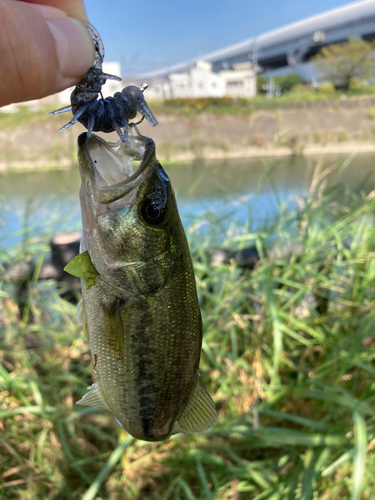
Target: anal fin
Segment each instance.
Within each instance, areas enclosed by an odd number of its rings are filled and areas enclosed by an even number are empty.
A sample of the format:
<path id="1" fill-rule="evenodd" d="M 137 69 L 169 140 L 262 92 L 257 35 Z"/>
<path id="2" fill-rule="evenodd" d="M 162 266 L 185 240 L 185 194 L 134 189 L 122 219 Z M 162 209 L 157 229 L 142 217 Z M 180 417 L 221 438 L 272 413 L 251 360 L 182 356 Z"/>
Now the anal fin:
<path id="1" fill-rule="evenodd" d="M 76 404 L 95 407 L 103 409 L 110 411 L 107 405 L 103 400 L 100 394 L 97 383 L 95 383 L 88 387 L 88 391 Z"/>
<path id="2" fill-rule="evenodd" d="M 188 433 L 202 432 L 213 426 L 216 420 L 216 411 L 214 403 L 211 398 L 201 380 L 198 377 L 197 380 L 185 410 L 183 414 L 174 425 L 173 433 L 183 432 Z"/>

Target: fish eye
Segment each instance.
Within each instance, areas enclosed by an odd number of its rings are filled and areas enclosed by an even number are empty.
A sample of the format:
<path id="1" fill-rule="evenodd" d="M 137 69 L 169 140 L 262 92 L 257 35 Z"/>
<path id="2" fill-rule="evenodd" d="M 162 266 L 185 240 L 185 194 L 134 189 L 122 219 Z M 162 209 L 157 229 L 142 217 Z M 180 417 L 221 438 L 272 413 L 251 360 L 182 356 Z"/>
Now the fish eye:
<path id="1" fill-rule="evenodd" d="M 142 217 L 148 224 L 153 225 L 158 225 L 162 223 L 165 217 L 165 210 L 158 207 L 152 200 L 148 199 L 143 204 L 141 208 L 141 213 Z"/>

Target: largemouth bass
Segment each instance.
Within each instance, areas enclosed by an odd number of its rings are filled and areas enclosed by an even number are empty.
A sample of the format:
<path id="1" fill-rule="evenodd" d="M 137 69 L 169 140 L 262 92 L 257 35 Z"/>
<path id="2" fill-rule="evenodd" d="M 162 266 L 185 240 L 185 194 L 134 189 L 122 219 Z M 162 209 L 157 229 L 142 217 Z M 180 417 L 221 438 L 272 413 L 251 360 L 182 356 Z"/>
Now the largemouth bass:
<path id="1" fill-rule="evenodd" d="M 79 164 L 82 183 L 80 194 L 83 229 L 83 252 L 87 250 L 95 275 L 94 284 L 87 289 L 85 281 L 82 282 L 82 305 L 81 320 L 90 348 L 94 365 L 93 370 L 96 380 L 78 404 L 109 409 L 127 431 L 136 438 L 148 441 L 161 441 L 178 432 L 192 433 L 204 431 L 213 425 L 216 419 L 215 406 L 200 379 L 198 369 L 202 339 L 202 324 L 192 263 L 186 238 L 169 178 L 157 160 L 153 141 L 143 136 L 131 135 L 126 143 L 111 144 L 94 135 L 90 139 L 85 132 L 78 137 Z M 142 160 L 138 169 L 133 175 L 131 166 L 134 160 Z"/>

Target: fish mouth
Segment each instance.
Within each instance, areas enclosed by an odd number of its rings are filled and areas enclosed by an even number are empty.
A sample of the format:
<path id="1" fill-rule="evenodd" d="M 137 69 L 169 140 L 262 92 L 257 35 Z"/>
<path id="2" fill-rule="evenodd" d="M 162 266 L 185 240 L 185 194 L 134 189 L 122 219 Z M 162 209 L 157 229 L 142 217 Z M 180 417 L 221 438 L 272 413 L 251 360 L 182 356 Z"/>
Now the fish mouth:
<path id="1" fill-rule="evenodd" d="M 130 131 L 128 142 L 111 143 L 94 134 L 89 137 L 83 132 L 78 138 L 78 154 L 82 186 L 86 193 L 92 196 L 92 201 L 99 205 L 108 205 L 120 199 L 126 203 L 126 197 L 132 192 L 146 179 L 152 174 L 155 158 L 155 145 L 152 139 L 139 135 L 133 135 Z M 138 169 L 133 173 L 133 161 L 141 161 Z"/>

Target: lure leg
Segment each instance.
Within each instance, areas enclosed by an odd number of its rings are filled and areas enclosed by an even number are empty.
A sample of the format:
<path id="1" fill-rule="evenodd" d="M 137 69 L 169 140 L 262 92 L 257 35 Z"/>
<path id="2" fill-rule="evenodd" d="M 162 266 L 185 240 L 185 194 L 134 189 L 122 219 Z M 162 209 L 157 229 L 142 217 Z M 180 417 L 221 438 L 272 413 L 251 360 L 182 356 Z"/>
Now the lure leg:
<path id="1" fill-rule="evenodd" d="M 120 127 L 117 123 L 115 118 L 115 114 L 113 109 L 109 101 L 106 101 L 107 106 L 105 106 L 106 113 L 108 114 L 110 121 L 111 124 L 113 128 L 118 134 L 122 142 L 126 142 L 128 139 L 128 130 L 124 128 L 124 133 L 122 132 Z"/>
<path id="2" fill-rule="evenodd" d="M 87 84 L 91 87 L 97 82 L 101 84 L 99 85 L 104 85 L 108 79 L 110 80 L 121 81 L 121 78 L 117 76 L 105 73 L 102 72 L 100 68 L 97 68 L 93 67 L 88 71 L 87 76 Z"/>
<path id="3" fill-rule="evenodd" d="M 146 120 L 147 120 L 152 127 L 156 126 L 158 123 L 156 119 L 145 101 L 144 99 L 143 102 L 139 100 L 137 100 L 136 104 L 135 102 L 135 107 L 137 111 L 141 113 Z"/>
<path id="4" fill-rule="evenodd" d="M 121 77 L 115 76 L 116 75 L 111 75 L 106 73 L 102 73 L 99 75 L 99 79 L 107 80 L 108 79 L 117 81 L 121 81 L 122 80 Z"/>
<path id="5" fill-rule="evenodd" d="M 59 130 L 61 132 L 65 130 L 73 125 L 77 122 L 79 118 L 86 110 L 88 106 L 89 105 L 83 105 L 85 106 L 81 106 L 76 113 L 75 113 L 70 122 L 69 122 Z"/>
<path id="6" fill-rule="evenodd" d="M 128 140 L 128 136 L 127 131 L 124 126 L 124 134 L 113 117 L 110 117 L 110 122 L 115 131 L 117 132 L 122 142 L 126 142 Z"/>
<path id="7" fill-rule="evenodd" d="M 73 106 L 69 105 L 67 106 L 66 106 L 57 110 L 53 111 L 49 113 L 49 116 L 54 116 L 52 115 L 60 114 L 66 112 L 72 111 L 72 107 Z"/>
<path id="8" fill-rule="evenodd" d="M 91 114 L 88 121 L 87 133 L 87 137 L 90 138 L 93 131 L 95 120 L 95 115 L 93 114 Z"/>
<path id="9" fill-rule="evenodd" d="M 124 128 L 124 134 L 127 140 L 128 140 L 128 132 L 129 128 L 128 124 L 125 124 L 123 128 Z"/>

